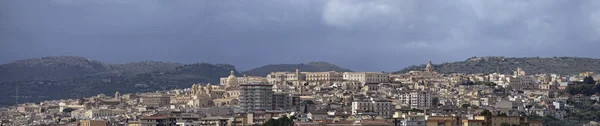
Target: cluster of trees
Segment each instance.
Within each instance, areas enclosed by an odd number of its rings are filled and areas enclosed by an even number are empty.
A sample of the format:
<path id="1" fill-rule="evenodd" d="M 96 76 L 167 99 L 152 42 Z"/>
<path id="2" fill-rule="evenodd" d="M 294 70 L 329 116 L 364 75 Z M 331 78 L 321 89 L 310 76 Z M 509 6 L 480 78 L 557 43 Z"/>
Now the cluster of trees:
<path id="1" fill-rule="evenodd" d="M 582 94 L 587 96 L 592 95 L 598 93 L 600 93 L 600 84 L 596 84 L 596 82 L 593 78 L 588 76 L 589 77 L 585 77 L 582 83 L 579 83 L 575 85 L 568 86 L 566 90 L 569 94 L 574 95 L 578 94 Z"/>
<path id="2" fill-rule="evenodd" d="M 527 116 L 528 120 L 543 120 L 544 124 L 544 125 L 551 126 L 570 126 L 579 125 L 583 125 L 584 121 L 582 121 L 570 119 L 561 120 L 549 115 L 543 116 L 531 115 L 533 116 Z"/>
<path id="3" fill-rule="evenodd" d="M 287 116 L 283 116 L 278 119 L 274 119 L 272 118 L 268 120 L 268 121 L 263 124 L 263 126 L 293 126 L 294 122 L 293 120 L 297 118 L 295 116 L 291 116 L 289 119 Z"/>
<path id="4" fill-rule="evenodd" d="M 489 110 L 485 109 L 484 111 L 480 112 L 480 115 L 485 116 L 493 116 L 493 112 L 492 114 Z M 505 113 L 501 113 L 497 115 L 495 116 L 509 116 Z"/>
<path id="5" fill-rule="evenodd" d="M 461 84 L 464 85 L 479 85 L 492 86 L 496 86 L 497 84 L 493 82 L 489 82 L 477 81 L 468 81 Z"/>

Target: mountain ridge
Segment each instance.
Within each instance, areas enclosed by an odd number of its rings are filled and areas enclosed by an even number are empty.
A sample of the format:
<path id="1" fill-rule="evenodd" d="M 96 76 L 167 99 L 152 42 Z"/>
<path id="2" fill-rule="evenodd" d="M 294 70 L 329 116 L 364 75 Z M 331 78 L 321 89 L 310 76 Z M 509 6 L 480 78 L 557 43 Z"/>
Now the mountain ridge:
<path id="1" fill-rule="evenodd" d="M 77 56 L 54 56 L 50 57 L 33 58 L 20 60 L 0 65 L 0 82 L 22 81 L 27 80 L 46 80 L 61 79 L 81 77 L 103 74 L 108 75 L 118 75 L 131 76 L 142 73 L 157 71 L 162 71 L 172 69 L 178 66 L 182 66 L 184 64 L 177 63 L 153 61 L 148 61 L 134 62 L 119 64 L 110 64 L 99 61 Z"/>
<path id="2" fill-rule="evenodd" d="M 243 72 L 243 73 L 248 75 L 251 76 L 265 76 L 272 72 L 294 72 L 298 67 L 301 71 L 306 72 L 319 72 L 332 71 L 345 72 L 349 72 L 352 70 L 345 68 L 343 68 L 334 64 L 326 62 L 320 61 L 315 61 L 311 62 L 296 64 L 269 64 Z"/>
<path id="3" fill-rule="evenodd" d="M 106 94 L 111 94 L 117 91 L 124 93 L 149 92 L 160 90 L 178 89 L 190 87 L 193 83 L 218 83 L 220 77 L 224 77 L 230 75 L 230 71 L 234 71 L 237 76 L 241 75 L 233 65 L 225 64 L 196 63 L 183 65 L 170 70 L 149 72 L 128 76 L 113 74 L 98 74 L 79 77 L 45 80 L 33 80 L 6 82 L 0 83 L 0 88 L 6 90 L 0 93 L 0 106 L 14 104 L 14 96 L 18 84 L 19 86 L 19 94 L 24 97 L 19 99 L 23 102 L 35 102 L 56 99 L 73 98 L 90 97 L 101 93 Z"/>
<path id="4" fill-rule="evenodd" d="M 496 73 L 511 74 L 513 70 L 519 67 L 531 74 L 545 73 L 566 74 L 576 74 L 582 72 L 600 72 L 600 59 L 596 58 L 578 57 L 514 57 L 492 56 L 487 56 L 485 57 L 472 57 L 463 61 L 440 63 L 442 64 L 434 64 L 435 71 L 442 73 L 461 73 L 470 74 L 485 73 L 483 74 Z M 409 66 L 399 71 L 393 73 L 404 73 L 415 70 L 422 70 L 426 67 L 425 63 L 420 65 L 415 65 Z"/>

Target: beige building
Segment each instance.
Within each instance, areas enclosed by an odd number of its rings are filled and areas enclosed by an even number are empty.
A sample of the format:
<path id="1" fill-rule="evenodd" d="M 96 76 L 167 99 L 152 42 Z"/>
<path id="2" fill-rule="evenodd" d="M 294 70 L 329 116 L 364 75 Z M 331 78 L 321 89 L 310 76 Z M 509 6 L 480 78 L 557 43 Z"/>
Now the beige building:
<path id="1" fill-rule="evenodd" d="M 430 59 L 427 65 L 426 64 L 425 72 L 434 72 L 435 69 L 433 65 L 431 60 Z"/>
<path id="2" fill-rule="evenodd" d="M 331 71 L 328 72 L 304 72 L 302 73 L 306 75 L 306 81 L 317 82 L 330 82 L 339 81 L 343 81 L 343 74 L 339 72 Z"/>
<path id="3" fill-rule="evenodd" d="M 177 96 L 169 96 L 171 97 L 170 100 L 170 104 L 187 104 L 191 99 L 192 101 L 192 97 L 188 96 L 179 95 Z"/>
<path id="4" fill-rule="evenodd" d="M 107 123 L 109 122 L 102 120 L 81 120 L 80 122 L 80 126 L 106 126 L 108 125 Z"/>
<path id="5" fill-rule="evenodd" d="M 239 100 L 232 98 L 224 98 L 220 99 L 215 99 L 213 100 L 214 106 L 233 106 L 238 105 Z"/>
<path id="6" fill-rule="evenodd" d="M 461 124 L 461 122 L 460 117 L 452 116 L 429 116 L 427 120 L 427 126 L 456 126 Z M 498 126 L 500 126 L 499 124 Z"/>
<path id="7" fill-rule="evenodd" d="M 268 82 L 267 78 L 259 76 L 251 76 L 237 77 L 233 74 L 233 70 L 231 74 L 229 77 L 224 78 L 220 78 L 220 83 L 221 85 L 230 86 L 236 86 L 240 84 L 255 83 L 268 83 Z M 230 81 L 232 82 L 229 82 Z"/>
<path id="8" fill-rule="evenodd" d="M 517 76 L 515 77 L 510 77 L 506 79 L 508 83 L 508 86 L 506 87 L 518 90 L 529 90 L 537 88 L 537 83 L 534 77 L 530 76 Z"/>
<path id="9" fill-rule="evenodd" d="M 463 124 L 463 126 L 500 126 L 503 124 L 515 125 L 524 126 L 543 126 L 543 121 L 541 120 L 528 120 L 527 117 L 523 116 L 476 116 L 472 119 L 466 120 L 462 120 Z"/>
<path id="10" fill-rule="evenodd" d="M 385 73 L 375 72 L 344 72 L 343 75 L 343 80 L 350 81 L 357 81 L 363 83 L 379 83 L 388 82 L 389 80 L 389 75 Z"/>
<path id="11" fill-rule="evenodd" d="M 36 105 L 25 105 L 27 106 L 22 106 L 18 107 L 18 111 L 21 113 L 40 113 L 42 109 L 40 106 Z"/>
<path id="12" fill-rule="evenodd" d="M 162 94 L 158 94 L 160 95 L 149 95 L 141 96 L 140 99 L 141 103 L 149 107 L 159 107 L 166 106 L 170 105 L 171 99 L 170 101 L 170 96 Z"/>
<path id="13" fill-rule="evenodd" d="M 269 74 L 268 74 L 266 78 L 269 84 L 281 84 L 284 82 L 295 82 L 304 81 L 306 80 L 306 76 L 305 73 L 300 72 L 300 68 L 296 68 L 296 72 L 272 72 Z"/>
<path id="14" fill-rule="evenodd" d="M 84 114 L 85 114 L 85 117 L 90 118 L 104 117 L 109 116 L 114 116 L 118 115 L 125 114 L 126 111 L 119 109 L 89 109 L 91 110 L 86 110 Z"/>

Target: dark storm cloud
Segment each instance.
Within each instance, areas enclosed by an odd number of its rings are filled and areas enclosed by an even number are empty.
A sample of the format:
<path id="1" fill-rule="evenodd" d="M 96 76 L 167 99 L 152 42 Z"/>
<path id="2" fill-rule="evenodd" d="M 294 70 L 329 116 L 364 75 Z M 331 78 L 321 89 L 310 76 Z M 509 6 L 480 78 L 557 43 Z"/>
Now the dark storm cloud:
<path id="1" fill-rule="evenodd" d="M 356 70 L 381 71 L 398 70 L 408 65 L 425 63 L 429 59 L 439 62 L 458 61 L 474 56 L 500 55 L 505 56 L 574 56 L 599 57 L 598 53 L 591 53 L 600 46 L 600 2 L 589 0 L 566 1 L 562 0 L 458 0 L 450 1 L 416 0 L 260 0 L 253 1 L 243 0 L 51 0 L 36 1 L 32 0 L 1 0 L 0 5 L 0 62 L 5 63 L 20 59 L 46 56 L 69 55 L 82 56 L 112 63 L 117 63 L 146 60 L 153 60 L 189 63 L 197 62 L 230 63 L 244 70 L 266 64 L 279 63 L 295 63 L 313 61 L 327 61 Z"/>

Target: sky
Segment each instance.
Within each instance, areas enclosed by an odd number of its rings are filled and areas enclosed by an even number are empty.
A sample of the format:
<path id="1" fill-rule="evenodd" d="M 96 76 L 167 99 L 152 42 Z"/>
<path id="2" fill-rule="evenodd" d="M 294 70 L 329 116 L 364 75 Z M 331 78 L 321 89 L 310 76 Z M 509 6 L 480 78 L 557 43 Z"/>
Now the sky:
<path id="1" fill-rule="evenodd" d="M 187 63 L 226 63 L 235 65 L 238 70 L 247 70 L 267 64 L 294 63 L 303 63 L 313 61 L 324 61 L 357 71 L 396 71 L 410 65 L 426 64 L 429 59 L 436 63 L 462 61 L 474 56 L 534 57 L 572 56 L 600 58 L 600 1 L 596 0 L 0 0 L 0 63 L 7 63 L 23 59 L 50 56 L 80 56 L 109 63 L 122 63 L 148 60 Z"/>

